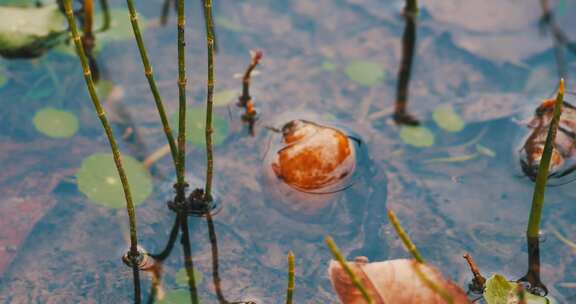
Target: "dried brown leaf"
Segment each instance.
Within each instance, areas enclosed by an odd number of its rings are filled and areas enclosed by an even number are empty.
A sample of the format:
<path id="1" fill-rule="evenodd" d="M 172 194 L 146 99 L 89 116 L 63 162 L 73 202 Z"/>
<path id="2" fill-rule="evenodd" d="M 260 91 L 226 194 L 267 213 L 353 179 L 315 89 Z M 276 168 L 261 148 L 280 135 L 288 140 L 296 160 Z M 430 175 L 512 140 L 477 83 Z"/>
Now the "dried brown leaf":
<path id="1" fill-rule="evenodd" d="M 354 262 L 347 262 L 371 296 L 375 304 L 403 303 L 407 304 L 426 303 L 446 303 L 439 294 L 427 286 L 418 276 L 415 270 L 416 260 L 400 259 L 369 263 L 364 259 L 358 259 Z M 360 293 L 354 286 L 342 267 L 337 262 L 332 260 L 329 266 L 329 275 L 333 286 L 343 304 L 362 304 L 366 302 Z M 443 277 L 437 269 L 429 265 L 419 264 L 419 268 L 426 278 L 433 282 L 440 288 L 452 296 L 455 304 L 464 303 L 470 303 L 466 296 L 465 292 L 451 281 Z"/>

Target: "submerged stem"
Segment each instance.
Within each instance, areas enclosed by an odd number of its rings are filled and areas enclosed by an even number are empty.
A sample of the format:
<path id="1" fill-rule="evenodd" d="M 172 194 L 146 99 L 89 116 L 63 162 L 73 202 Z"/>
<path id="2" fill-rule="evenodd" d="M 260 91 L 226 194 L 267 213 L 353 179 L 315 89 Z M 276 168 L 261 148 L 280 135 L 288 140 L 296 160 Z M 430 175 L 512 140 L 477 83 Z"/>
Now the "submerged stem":
<path id="1" fill-rule="evenodd" d="M 135 303 L 140 303 L 140 290 L 138 264 L 135 260 L 139 255 L 138 248 L 136 225 L 135 210 L 129 185 L 126 173 L 123 167 L 121 156 L 119 149 L 104 111 L 97 94 L 86 54 L 82 45 L 73 13 L 72 0 L 65 0 L 64 3 L 65 12 L 77 53 L 80 59 L 86 84 L 92 101 L 97 114 L 107 136 L 117 170 L 120 178 L 124 193 L 129 220 L 130 232 L 130 257 L 133 259 L 132 264 L 134 280 L 135 298 Z"/>
<path id="2" fill-rule="evenodd" d="M 533 196 L 527 231 L 527 237 L 532 238 L 538 238 L 540 226 L 542 209 L 543 209 L 545 189 L 547 181 L 551 157 L 561 114 L 564 91 L 564 79 L 560 79 L 557 95 L 554 106 L 554 113 L 553 118 L 550 124 L 544 148 L 536 179 Z"/>
<path id="3" fill-rule="evenodd" d="M 212 199 L 211 194 L 213 174 L 213 146 L 212 139 L 213 127 L 212 122 L 213 102 L 214 82 L 215 84 L 214 73 L 214 41 L 215 41 L 212 17 L 212 0 L 202 0 L 204 5 L 204 17 L 206 33 L 207 47 L 208 78 L 207 81 L 207 100 L 205 133 L 206 139 L 207 165 L 205 191 L 205 198 L 209 203 Z"/>
<path id="4" fill-rule="evenodd" d="M 137 15 L 133 0 L 127 0 L 127 4 L 130 16 L 130 20 L 137 44 L 144 69 L 144 73 L 148 81 L 150 89 L 154 98 L 157 110 L 160 117 L 164 132 L 169 145 L 173 162 L 176 170 L 178 170 L 178 154 L 176 145 L 169 122 L 167 118 L 162 99 L 161 97 L 154 78 L 152 67 L 149 60 L 145 46 L 140 29 Z"/>
<path id="5" fill-rule="evenodd" d="M 194 275 L 194 267 L 191 248 L 189 232 L 188 225 L 188 219 L 187 215 L 182 212 L 178 212 L 178 216 L 182 233 L 181 236 L 181 243 L 183 248 L 185 268 L 186 270 L 188 281 L 188 286 L 190 293 L 190 297 L 191 303 L 196 304 L 200 304 Z"/>

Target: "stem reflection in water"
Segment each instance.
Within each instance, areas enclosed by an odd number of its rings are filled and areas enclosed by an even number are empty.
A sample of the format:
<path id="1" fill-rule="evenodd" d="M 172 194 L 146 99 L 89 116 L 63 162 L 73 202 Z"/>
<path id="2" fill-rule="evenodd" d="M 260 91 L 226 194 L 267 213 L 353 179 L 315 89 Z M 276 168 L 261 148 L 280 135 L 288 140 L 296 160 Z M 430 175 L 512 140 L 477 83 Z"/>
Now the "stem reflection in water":
<path id="1" fill-rule="evenodd" d="M 528 249 L 528 271 L 523 277 L 518 280 L 519 283 L 527 283 L 526 289 L 532 293 L 537 295 L 544 296 L 548 294 L 548 290 L 546 286 L 542 282 L 540 276 L 540 266 L 539 243 L 539 238 L 527 237 Z"/>
<path id="2" fill-rule="evenodd" d="M 403 13 L 406 23 L 402 41 L 402 55 L 401 62 L 398 73 L 398 78 L 396 94 L 396 99 L 394 115 L 395 122 L 400 125 L 418 125 L 419 121 L 414 117 L 408 113 L 407 108 L 409 90 L 409 86 L 416 39 L 416 20 L 418 12 L 417 0 L 407 0 Z"/>

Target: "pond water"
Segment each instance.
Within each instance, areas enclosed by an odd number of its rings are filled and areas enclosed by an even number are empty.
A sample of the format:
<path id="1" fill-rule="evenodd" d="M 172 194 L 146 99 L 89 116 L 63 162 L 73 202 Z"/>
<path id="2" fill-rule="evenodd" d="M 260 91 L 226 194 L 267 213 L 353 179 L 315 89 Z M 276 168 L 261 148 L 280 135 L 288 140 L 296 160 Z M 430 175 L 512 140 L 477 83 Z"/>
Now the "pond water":
<path id="1" fill-rule="evenodd" d="M 514 280 L 526 274 L 528 263 L 525 234 L 534 184 L 521 171 L 517 152 L 529 130 L 523 125 L 543 99 L 552 97 L 560 73 L 566 77 L 568 91 L 574 91 L 575 55 L 549 35 L 551 26 L 540 22 L 543 13 L 539 1 L 422 1 L 417 24 L 418 34 L 407 110 L 422 122 L 418 135 L 393 123 L 392 116 L 405 20 L 401 14 L 404 1 L 351 0 L 216 1 L 214 9 L 218 48 L 216 59 L 216 92 L 231 96 L 214 109 L 218 117 L 214 188 L 221 208 L 214 218 L 222 292 L 228 301 L 284 302 L 289 249 L 296 257 L 295 303 L 337 303 L 326 271 L 331 257 L 323 237 L 332 236 L 348 260 L 364 255 L 371 261 L 408 257 L 386 216 L 386 207 L 394 210 L 426 260 L 465 289 L 472 277 L 462 255 L 469 251 L 485 275 L 499 272 Z M 0 303 L 129 303 L 133 301 L 132 272 L 120 259 L 129 247 L 127 216 L 123 208 L 107 208 L 79 190 L 81 162 L 95 153 L 109 153 L 107 142 L 90 102 L 77 58 L 65 43 L 34 59 L 0 59 L 0 117 Z M 281 128 L 288 118 L 313 118 L 339 126 L 362 141 L 354 184 L 311 212 L 299 212 L 269 183 L 279 183 L 266 175 L 265 156 L 275 135 L 265 127 Z M 100 73 L 100 90 L 123 154 L 142 162 L 166 143 L 132 36 L 124 2 L 111 0 L 113 28 L 96 36 L 95 57 Z M 560 303 L 576 302 L 576 254 L 551 231 L 576 241 L 576 211 L 574 183 L 547 188 L 540 248 L 541 275 L 550 295 Z M 171 9 L 165 27 L 160 22 L 164 0 L 153 0 L 136 3 L 146 25 L 144 36 L 159 87 L 171 118 L 177 111 L 176 13 Z M 173 196 L 174 170 L 168 153 L 149 167 L 154 191 L 136 190 L 144 198 L 137 207 L 138 241 L 149 253 L 159 253 L 165 248 L 176 215 L 165 206 Z M 201 1 L 188 2 L 186 27 L 189 112 L 199 114 L 205 101 L 206 55 Z M 205 218 L 189 219 L 191 247 L 201 303 L 217 303 L 212 277 L 213 255 Z M 265 53 L 250 89 L 260 117 L 252 137 L 240 118 L 242 111 L 234 105 L 242 84 L 234 75 L 246 69 L 252 48 Z M 186 174 L 192 189 L 203 186 L 206 159 L 200 132 L 196 132 L 188 146 Z M 184 289 L 178 274 L 184 265 L 182 246 L 178 240 L 163 264 L 162 286 L 168 295 Z M 72 134 L 42 131 L 37 113 L 46 108 L 68 111 L 78 118 Z M 550 1 L 556 24 L 569 37 L 576 39 L 576 0 Z M 143 300 L 150 301 L 151 279 L 148 274 L 142 274 Z M 460 118 L 439 114 L 443 109 L 455 109 Z M 305 195 L 297 198 L 300 204 L 319 199 Z M 192 113 L 192 125 L 204 116 Z M 46 125 L 66 124 L 67 117 Z"/>

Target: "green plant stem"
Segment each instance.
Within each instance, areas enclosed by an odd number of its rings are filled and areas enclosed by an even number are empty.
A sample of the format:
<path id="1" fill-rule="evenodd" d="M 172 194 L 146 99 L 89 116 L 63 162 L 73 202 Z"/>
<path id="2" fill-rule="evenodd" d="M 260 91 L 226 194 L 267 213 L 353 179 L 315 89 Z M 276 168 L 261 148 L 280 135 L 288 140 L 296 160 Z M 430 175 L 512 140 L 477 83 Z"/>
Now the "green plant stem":
<path id="1" fill-rule="evenodd" d="M 176 188 L 177 192 L 176 201 L 182 201 L 185 199 L 184 194 L 185 196 L 184 190 L 186 186 L 185 177 L 185 145 L 186 133 L 185 129 L 186 111 L 186 85 L 187 81 L 186 77 L 185 60 L 185 23 L 184 0 L 177 0 L 177 19 L 178 43 L 178 80 L 179 102 L 179 115 L 178 138 L 178 145 L 177 149 L 178 153 L 177 180 L 177 184 Z"/>
<path id="2" fill-rule="evenodd" d="M 286 304 L 292 304 L 293 300 L 293 293 L 295 285 L 294 278 L 295 280 L 295 266 L 294 255 L 292 251 L 289 251 L 288 256 L 288 284 L 287 289 Z"/>
<path id="3" fill-rule="evenodd" d="M 547 181 L 551 157 L 554 143 L 561 114 L 564 91 L 564 80 L 560 79 L 558 91 L 554 106 L 553 118 L 550 124 L 543 152 L 536 179 L 533 196 L 527 231 L 527 236 L 530 238 L 538 238 L 540 227 L 542 209 L 543 209 L 545 189 Z"/>
<path id="4" fill-rule="evenodd" d="M 104 111 L 97 94 L 86 54 L 82 45 L 80 36 L 74 18 L 72 4 L 71 0 L 65 0 L 64 3 L 65 12 L 77 53 L 80 59 L 86 84 L 98 117 L 104 129 L 110 145 L 115 163 L 122 185 L 126 202 L 127 210 L 129 219 L 130 235 L 130 255 L 133 259 L 132 264 L 134 276 L 135 288 L 135 302 L 140 304 L 140 291 L 138 265 L 134 259 L 139 256 L 137 238 L 135 210 L 127 177 L 123 167 L 121 156 L 119 149 Z"/>
<path id="5" fill-rule="evenodd" d="M 454 299 L 452 295 L 446 290 L 437 285 L 436 283 L 431 280 L 425 275 L 419 267 L 425 264 L 418 262 L 413 263 L 413 268 L 416 274 L 422 282 L 425 285 L 436 293 L 441 296 L 446 303 L 450 304 L 454 303 Z"/>
<path id="6" fill-rule="evenodd" d="M 206 31 L 207 49 L 208 74 L 207 85 L 207 100 L 205 132 L 206 140 L 207 164 L 206 178 L 205 193 L 205 197 L 208 201 L 212 200 L 211 194 L 213 174 L 213 145 L 212 141 L 213 125 L 212 121 L 213 103 L 213 96 L 215 79 L 214 78 L 214 41 L 215 41 L 212 17 L 212 0 L 203 0 L 204 8 L 204 18 Z"/>
<path id="7" fill-rule="evenodd" d="M 167 116 L 164 107 L 163 102 L 156 84 L 153 73 L 153 70 L 149 60 L 139 25 L 138 18 L 133 0 L 127 0 L 127 3 L 130 16 L 130 20 L 137 44 L 144 69 L 144 73 L 148 81 L 150 89 L 153 95 L 157 110 L 158 111 L 166 138 L 169 144 L 172 158 L 176 170 L 178 170 L 178 161 L 177 148 Z"/>
<path id="8" fill-rule="evenodd" d="M 421 263 L 425 263 L 421 255 L 414 244 L 409 237 L 400 224 L 397 217 L 393 210 L 388 209 L 388 216 L 394 227 L 397 233 L 401 239 L 408 252 L 411 253 L 415 260 Z"/>
<path id="9" fill-rule="evenodd" d="M 418 1 L 416 0 L 406 0 L 405 13 L 412 15 L 412 17 L 416 17 L 416 14 L 417 16 L 419 10 L 418 7 Z"/>
<path id="10" fill-rule="evenodd" d="M 325 241 L 334 258 L 338 261 L 341 266 L 346 272 L 352 281 L 355 286 L 361 293 L 364 299 L 370 304 L 374 303 L 371 297 L 366 289 L 359 280 L 347 263 L 344 259 L 342 255 L 331 237 L 327 236 L 325 239 Z"/>

